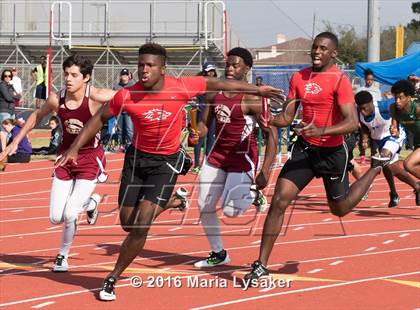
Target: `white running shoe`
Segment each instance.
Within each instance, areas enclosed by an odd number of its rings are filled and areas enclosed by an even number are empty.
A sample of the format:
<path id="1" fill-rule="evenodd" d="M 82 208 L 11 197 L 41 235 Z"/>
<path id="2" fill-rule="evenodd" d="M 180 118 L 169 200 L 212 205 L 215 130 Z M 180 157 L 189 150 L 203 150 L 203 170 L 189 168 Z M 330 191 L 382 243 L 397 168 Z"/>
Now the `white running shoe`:
<path id="1" fill-rule="evenodd" d="M 96 223 L 98 215 L 98 206 L 102 199 L 102 198 L 99 194 L 95 193 L 90 197 L 87 209 L 90 211 L 86 211 L 87 217 L 87 223 L 91 225 L 93 225 Z"/>
<path id="2" fill-rule="evenodd" d="M 216 253 L 217 252 L 211 252 L 208 258 L 205 259 L 197 262 L 194 265 L 194 267 L 199 268 L 203 268 L 214 267 L 227 264 L 231 261 L 229 256 L 225 250 L 220 251 Z"/>
<path id="3" fill-rule="evenodd" d="M 188 208 L 189 208 L 189 203 L 187 199 L 187 197 L 188 193 L 186 189 L 182 187 L 178 188 L 175 194 L 176 197 L 182 201 L 182 203 L 179 207 L 178 206 L 179 210 L 183 211 Z"/>
<path id="4" fill-rule="evenodd" d="M 116 282 L 115 278 L 111 277 L 104 279 L 103 289 L 99 292 L 99 299 L 103 301 L 111 301 L 116 300 L 115 287 Z"/>
<path id="5" fill-rule="evenodd" d="M 68 262 L 66 257 L 60 254 L 58 254 L 55 259 L 53 267 L 53 272 L 67 272 L 68 270 Z"/>
<path id="6" fill-rule="evenodd" d="M 252 203 L 256 208 L 257 212 L 262 213 L 264 213 L 268 208 L 269 207 L 267 199 L 265 196 L 262 192 L 263 191 L 257 190 L 257 189 L 255 184 L 252 184 L 250 189 L 255 195 L 254 201 Z"/>

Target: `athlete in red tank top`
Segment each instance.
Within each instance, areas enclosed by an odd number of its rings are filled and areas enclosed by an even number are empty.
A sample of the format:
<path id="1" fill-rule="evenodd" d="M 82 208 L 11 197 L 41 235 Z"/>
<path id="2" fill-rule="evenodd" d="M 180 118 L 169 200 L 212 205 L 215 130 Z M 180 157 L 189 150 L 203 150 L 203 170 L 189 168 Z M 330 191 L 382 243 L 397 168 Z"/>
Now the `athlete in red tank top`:
<path id="1" fill-rule="evenodd" d="M 216 142 L 207 159 L 207 162 L 228 172 L 245 172 L 256 169 L 258 161 L 258 156 L 256 139 L 254 130 L 257 123 L 256 119 L 254 115 L 244 115 L 242 108 L 242 102 L 244 98 L 244 94 L 237 94 L 230 98 L 223 93 L 218 93 L 214 99 L 214 103 L 210 108 L 216 120 Z"/>
<path id="2" fill-rule="evenodd" d="M 68 270 L 68 255 L 76 230 L 76 221 L 80 212 L 87 212 L 87 220 L 89 224 L 95 224 L 98 213 L 96 209 L 101 197 L 97 194 L 92 194 L 96 184 L 96 178 L 103 169 L 105 165 L 102 147 L 100 147 L 97 140 L 91 139 L 83 149 L 82 153 L 76 161 L 56 168 L 52 182 L 50 204 L 50 221 L 54 224 L 63 223 L 63 232 L 61 244 L 53 266 L 53 272 L 64 272 Z M 31 114 L 20 133 L 4 153 L 12 153 L 21 140 L 39 122 L 46 116 L 55 112 L 61 120 L 63 127 L 63 142 L 59 153 L 63 153 L 71 144 L 75 138 L 91 117 L 100 109 L 102 105 L 113 97 L 115 91 L 104 89 L 97 89 L 88 85 L 93 70 L 93 66 L 88 58 L 75 54 L 66 59 L 63 64 L 64 78 L 66 84 L 64 89 L 57 93 L 51 93 L 43 106 Z"/>

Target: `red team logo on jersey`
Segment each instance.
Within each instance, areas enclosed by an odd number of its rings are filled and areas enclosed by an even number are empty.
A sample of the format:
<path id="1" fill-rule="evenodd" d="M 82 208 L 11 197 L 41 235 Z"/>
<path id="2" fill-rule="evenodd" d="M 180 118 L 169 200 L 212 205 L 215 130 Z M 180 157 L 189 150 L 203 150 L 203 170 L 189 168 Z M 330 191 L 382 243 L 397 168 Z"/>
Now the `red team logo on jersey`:
<path id="1" fill-rule="evenodd" d="M 321 92 L 322 90 L 322 89 L 318 84 L 314 83 L 309 83 L 304 85 L 305 93 L 306 94 L 313 94 L 315 95 Z"/>
<path id="2" fill-rule="evenodd" d="M 151 121 L 158 121 L 165 120 L 173 113 L 159 109 L 155 109 L 157 108 L 153 109 L 143 113 L 143 114 L 145 117 L 147 119 Z"/>

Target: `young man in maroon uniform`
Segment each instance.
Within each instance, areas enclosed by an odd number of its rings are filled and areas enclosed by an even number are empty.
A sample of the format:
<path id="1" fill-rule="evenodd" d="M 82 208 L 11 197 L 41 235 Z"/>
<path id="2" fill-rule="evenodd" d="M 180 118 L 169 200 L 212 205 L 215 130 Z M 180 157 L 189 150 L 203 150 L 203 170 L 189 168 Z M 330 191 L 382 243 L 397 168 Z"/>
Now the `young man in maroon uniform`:
<path id="1" fill-rule="evenodd" d="M 189 99 L 209 91 L 241 91 L 270 97 L 281 96 L 280 90 L 269 87 L 259 87 L 238 81 L 221 81 L 213 78 L 201 77 L 185 77 L 177 78 L 165 76 L 166 65 L 166 50 L 158 44 L 150 43 L 139 48 L 138 68 L 139 82 L 133 86 L 118 91 L 114 98 L 99 111 L 84 128 L 79 136 L 58 164 L 76 160 L 78 152 L 83 145 L 89 141 L 108 119 L 124 111 L 130 115 L 133 121 L 134 129 L 133 144 L 126 153 L 119 192 L 120 220 L 123 229 L 129 233 L 121 247 L 119 256 L 114 268 L 104 281 L 104 285 L 99 295 L 100 300 L 116 300 L 114 288 L 117 279 L 142 250 L 145 243 L 150 226 L 155 218 L 166 209 L 180 170 L 179 160 L 182 117 L 185 106 Z"/>
<path id="2" fill-rule="evenodd" d="M 103 149 L 99 142 L 99 129 L 80 150 L 80 154 L 77 165 L 71 163 L 55 168 L 50 197 L 50 221 L 54 224 L 64 223 L 61 246 L 53 267 L 54 272 L 66 272 L 68 268 L 68 255 L 76 230 L 77 216 L 83 211 L 87 211 L 87 220 L 89 224 L 95 224 L 97 216 L 96 208 L 101 196 L 97 194 L 92 194 L 98 180 L 104 171 L 105 161 Z M 55 112 L 60 120 L 63 127 L 63 140 L 58 152 L 59 156 L 67 150 L 88 120 L 98 111 L 103 104 L 111 99 L 115 92 L 108 89 L 99 89 L 91 87 L 89 83 L 93 68 L 92 64 L 88 58 L 76 54 L 67 58 L 63 63 L 65 88 L 56 93 L 52 93 L 41 107 L 31 114 L 21 131 L 0 157 L 15 153 L 19 142 L 46 116 Z"/>
<path id="3" fill-rule="evenodd" d="M 266 199 L 259 190 L 264 188 L 268 185 L 270 167 L 276 155 L 277 127 L 266 127 L 260 122 L 262 111 L 261 97 L 243 93 L 219 92 L 206 95 L 207 107 L 198 128 L 202 136 L 206 135 L 206 124 L 211 124 L 214 118 L 216 122 L 216 140 L 201 169 L 199 184 L 199 195 L 198 204 L 201 215 L 200 219 L 212 250 L 209 257 L 194 264 L 196 268 L 211 267 L 230 263 L 230 257 L 224 249 L 220 229 L 220 222 L 217 215 L 216 206 L 219 200 L 225 217 L 236 217 L 244 213 L 253 202 L 262 212 L 267 206 Z M 225 71 L 226 80 L 236 80 L 246 82 L 247 75 L 253 64 L 252 54 L 247 50 L 237 46 L 228 52 Z M 257 121 L 265 134 L 267 143 L 264 161 L 260 172 L 256 178 L 258 162 L 258 152 L 255 132 Z M 255 180 L 257 190 L 250 190 Z"/>
<path id="4" fill-rule="evenodd" d="M 306 68 L 294 74 L 290 81 L 287 106 L 284 111 L 272 120 L 272 124 L 278 127 L 284 127 L 290 125 L 294 118 L 298 105 L 302 103 L 303 113 L 303 119 L 301 127 L 297 131 L 300 136 L 291 151 L 291 158 L 287 161 L 278 178 L 269 211 L 264 224 L 259 259 L 252 264 L 252 271 L 244 277 L 248 279 L 257 279 L 264 275 L 268 275 L 266 265 L 275 242 L 281 230 L 286 209 L 289 205 L 314 177 L 322 177 L 330 209 L 333 215 L 343 217 L 348 213 L 360 202 L 375 178 L 380 172 L 383 166 L 389 163 L 390 158 L 378 158 L 372 157 L 372 167 L 358 180 L 349 187 L 347 167 L 348 159 L 348 151 L 342 135 L 355 131 L 359 123 L 350 81 L 335 65 L 335 59 L 337 55 L 338 41 L 334 33 L 324 32 L 316 36 L 311 49 L 312 67 Z"/>

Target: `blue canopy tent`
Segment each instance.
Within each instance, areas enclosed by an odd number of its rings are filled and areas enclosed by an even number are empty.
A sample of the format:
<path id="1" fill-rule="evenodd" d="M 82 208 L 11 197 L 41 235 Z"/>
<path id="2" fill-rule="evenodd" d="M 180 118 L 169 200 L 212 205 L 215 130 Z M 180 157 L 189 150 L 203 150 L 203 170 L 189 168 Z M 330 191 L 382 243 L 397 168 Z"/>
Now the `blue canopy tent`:
<path id="1" fill-rule="evenodd" d="M 394 59 L 384 61 L 380 62 L 372 62 L 356 63 L 356 68 L 355 72 L 359 77 L 363 77 L 365 69 L 369 69 L 374 72 L 375 80 L 379 82 L 384 84 L 391 85 L 398 81 L 398 80 L 405 79 L 411 74 L 415 74 L 420 77 L 420 52 L 417 52 L 410 55 Z"/>

